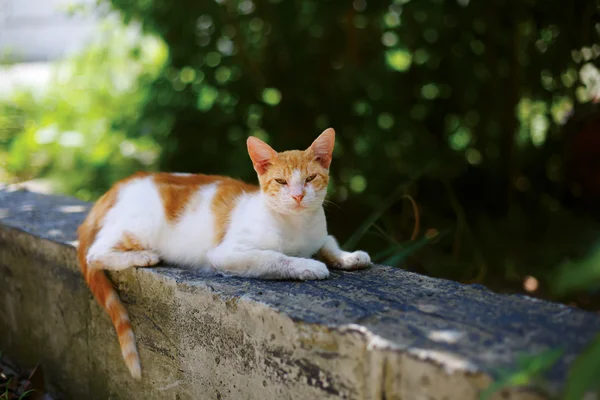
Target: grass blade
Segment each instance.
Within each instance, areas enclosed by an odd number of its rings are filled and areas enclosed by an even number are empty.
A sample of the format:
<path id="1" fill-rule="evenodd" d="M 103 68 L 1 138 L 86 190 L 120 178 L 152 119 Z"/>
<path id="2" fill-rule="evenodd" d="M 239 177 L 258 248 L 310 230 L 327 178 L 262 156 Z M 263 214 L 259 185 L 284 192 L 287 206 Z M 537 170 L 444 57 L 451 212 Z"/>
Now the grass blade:
<path id="1" fill-rule="evenodd" d="M 549 369 L 558 361 L 563 354 L 564 350 L 561 348 L 557 349 L 550 349 L 545 351 L 538 355 L 521 357 L 519 361 L 519 366 L 515 371 L 504 372 L 500 378 L 480 393 L 480 400 L 485 400 L 489 399 L 491 395 L 500 390 L 506 388 L 510 388 L 528 385 L 536 378 Z"/>
<path id="2" fill-rule="evenodd" d="M 407 188 L 423 175 L 433 169 L 437 165 L 436 161 L 429 164 L 421 171 L 410 179 L 397 186 L 393 193 L 378 206 L 376 211 L 373 212 L 359 227 L 349 238 L 343 245 L 342 248 L 347 251 L 352 251 L 356 248 L 359 241 L 376 221 L 391 207 L 402 198 L 406 196 L 405 192 Z"/>
<path id="3" fill-rule="evenodd" d="M 436 240 L 450 232 L 449 229 L 432 236 L 426 236 L 415 242 L 410 243 L 409 245 L 403 248 L 398 253 L 394 254 L 382 262 L 383 265 L 396 266 L 403 260 L 410 255 L 416 251 L 424 247 L 428 244 L 434 240 Z"/>

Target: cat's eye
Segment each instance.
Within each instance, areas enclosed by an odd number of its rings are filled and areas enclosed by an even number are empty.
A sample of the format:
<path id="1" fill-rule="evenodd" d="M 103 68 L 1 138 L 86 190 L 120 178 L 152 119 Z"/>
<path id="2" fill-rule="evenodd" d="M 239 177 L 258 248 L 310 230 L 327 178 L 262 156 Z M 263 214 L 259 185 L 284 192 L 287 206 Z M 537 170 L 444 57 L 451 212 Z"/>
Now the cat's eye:
<path id="1" fill-rule="evenodd" d="M 283 179 L 275 179 L 276 182 L 282 185 L 286 185 L 287 183 L 287 181 Z"/>
<path id="2" fill-rule="evenodd" d="M 313 174 L 306 178 L 306 181 L 307 183 L 310 182 L 316 178 L 316 174 Z"/>

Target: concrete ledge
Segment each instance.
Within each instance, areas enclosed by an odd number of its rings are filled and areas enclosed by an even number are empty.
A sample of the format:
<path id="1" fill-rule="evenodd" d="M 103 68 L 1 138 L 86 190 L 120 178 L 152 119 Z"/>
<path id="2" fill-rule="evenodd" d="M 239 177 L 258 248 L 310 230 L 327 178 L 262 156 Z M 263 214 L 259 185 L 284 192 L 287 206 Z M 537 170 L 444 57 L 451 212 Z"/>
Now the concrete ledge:
<path id="1" fill-rule="evenodd" d="M 90 205 L 67 197 L 48 196 L 22 191 L 0 190 L 0 349 L 26 365 L 42 361 L 50 386 L 74 399 L 409 399 L 465 400 L 476 399 L 480 390 L 489 384 L 500 368 L 515 367 L 519 355 L 533 354 L 562 345 L 567 353 L 549 373 L 549 394 L 561 389 L 569 364 L 600 330 L 600 316 L 564 306 L 523 297 L 496 295 L 482 287 L 434 279 L 383 266 L 360 272 L 336 273 L 327 281 L 296 283 L 195 276 L 192 272 L 171 268 L 138 269 L 112 275 L 133 322 L 138 339 L 144 377 L 140 384 L 131 379 L 120 357 L 117 341 L 108 317 L 94 301 L 78 270 L 74 246 L 76 229 Z M 547 396 L 530 388 L 500 392 L 494 399 L 539 399 Z"/>

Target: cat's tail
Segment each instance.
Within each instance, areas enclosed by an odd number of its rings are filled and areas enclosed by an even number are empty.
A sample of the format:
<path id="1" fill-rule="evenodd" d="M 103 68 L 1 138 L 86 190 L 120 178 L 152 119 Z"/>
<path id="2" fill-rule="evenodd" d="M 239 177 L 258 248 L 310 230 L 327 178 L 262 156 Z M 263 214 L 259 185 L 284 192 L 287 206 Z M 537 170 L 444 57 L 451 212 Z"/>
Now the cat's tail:
<path id="1" fill-rule="evenodd" d="M 121 302 L 117 292 L 103 270 L 96 268 L 89 268 L 87 262 L 87 252 L 90 245 L 92 244 L 98 230 L 97 223 L 91 214 L 86 221 L 82 224 L 78 230 L 79 237 L 78 258 L 81 269 L 86 282 L 97 301 L 106 311 L 110 317 L 117 334 L 121 350 L 122 356 L 133 378 L 137 380 L 141 379 L 141 366 L 134 335 L 127 311 Z"/>

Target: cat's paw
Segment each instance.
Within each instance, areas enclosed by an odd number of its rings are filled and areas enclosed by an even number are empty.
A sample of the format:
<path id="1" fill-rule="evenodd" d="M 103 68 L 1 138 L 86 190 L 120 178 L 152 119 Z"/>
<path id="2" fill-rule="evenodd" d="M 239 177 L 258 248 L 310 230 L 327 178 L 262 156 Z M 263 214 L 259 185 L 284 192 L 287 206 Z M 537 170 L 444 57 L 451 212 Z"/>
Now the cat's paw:
<path id="1" fill-rule="evenodd" d="M 151 251 L 138 251 L 134 252 L 129 252 L 132 258 L 132 265 L 139 267 L 150 267 L 158 264 L 160 260 L 159 255 Z"/>
<path id="2" fill-rule="evenodd" d="M 302 280 L 318 280 L 325 279 L 329 277 L 329 271 L 326 265 L 322 262 L 310 259 L 306 259 L 297 267 L 297 279 Z"/>
<path id="3" fill-rule="evenodd" d="M 364 269 L 368 267 L 371 263 L 370 256 L 366 252 L 362 251 L 356 251 L 351 253 L 350 252 L 346 252 L 337 260 L 333 263 L 331 267 L 335 269 L 346 270 L 355 270 Z"/>

